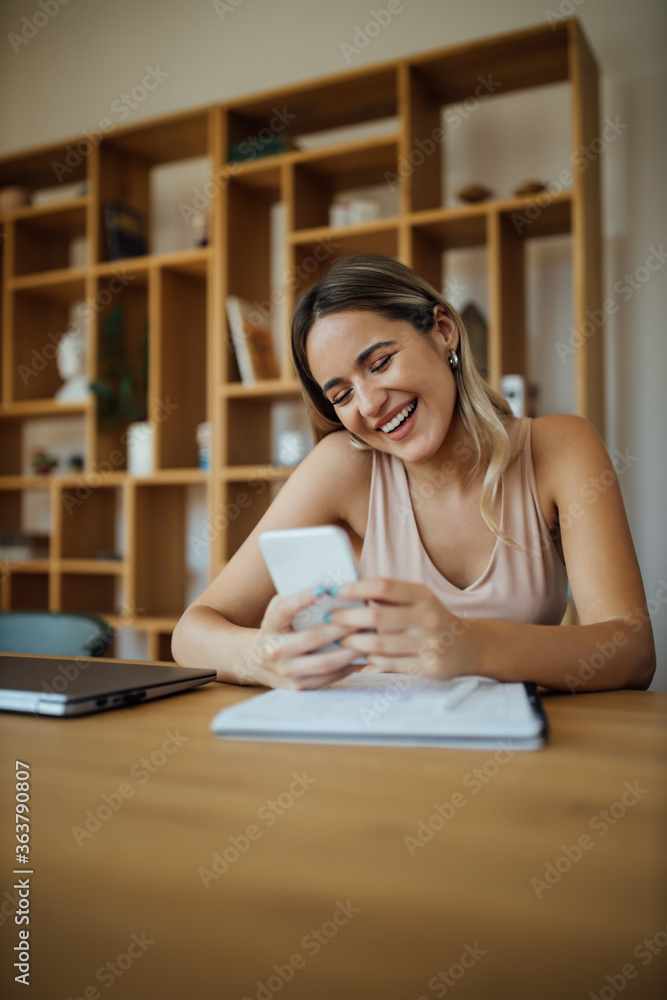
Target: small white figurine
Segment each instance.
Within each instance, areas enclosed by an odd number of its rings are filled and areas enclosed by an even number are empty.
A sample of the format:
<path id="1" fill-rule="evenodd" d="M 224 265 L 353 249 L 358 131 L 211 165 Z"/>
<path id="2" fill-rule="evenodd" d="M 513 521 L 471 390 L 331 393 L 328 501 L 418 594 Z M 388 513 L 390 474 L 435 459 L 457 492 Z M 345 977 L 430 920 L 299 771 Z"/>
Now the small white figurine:
<path id="1" fill-rule="evenodd" d="M 58 370 L 65 383 L 56 391 L 55 398 L 59 403 L 79 402 L 87 400 L 89 395 L 88 380 L 85 372 L 86 366 L 86 349 L 85 334 L 78 328 L 64 334 L 58 343 L 57 360 Z"/>

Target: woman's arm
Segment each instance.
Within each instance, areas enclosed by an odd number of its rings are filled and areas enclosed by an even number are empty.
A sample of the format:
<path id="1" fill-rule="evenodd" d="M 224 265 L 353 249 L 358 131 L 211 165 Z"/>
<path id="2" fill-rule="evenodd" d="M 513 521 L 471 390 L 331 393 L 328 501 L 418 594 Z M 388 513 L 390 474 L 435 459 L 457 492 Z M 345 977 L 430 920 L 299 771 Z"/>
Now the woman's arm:
<path id="1" fill-rule="evenodd" d="M 320 442 L 289 478 L 260 522 L 218 576 L 184 613 L 173 632 L 172 649 L 176 661 L 184 666 L 214 669 L 220 681 L 278 686 L 319 687 L 350 672 L 354 654 L 344 649 L 325 654 L 309 652 L 349 634 L 349 628 L 331 624 L 298 633 L 291 633 L 290 623 L 297 612 L 315 599 L 310 593 L 284 599 L 275 598 L 275 590 L 258 546 L 258 535 L 264 530 L 343 522 L 348 525 L 353 518 L 352 507 L 358 505 L 370 476 L 369 456 L 351 448 L 347 434 L 331 434 Z"/>
<path id="2" fill-rule="evenodd" d="M 345 646 L 368 655 L 370 666 L 382 670 L 415 670 L 431 676 L 451 677 L 463 674 L 480 674 L 506 681 L 532 680 L 554 689 L 576 692 L 621 688 L 648 688 L 655 669 L 655 648 L 642 582 L 614 467 L 597 432 L 587 421 L 574 417 L 547 417 L 533 422 L 533 455 L 542 509 L 552 508 L 558 516 L 563 551 L 572 593 L 582 625 L 569 627 L 530 625 L 486 619 L 463 619 L 449 613 L 426 587 L 389 580 L 364 581 L 341 588 L 341 597 L 381 602 L 373 608 L 336 612 L 332 621 L 360 629 L 376 629 L 377 633 L 357 632 L 343 640 Z"/>

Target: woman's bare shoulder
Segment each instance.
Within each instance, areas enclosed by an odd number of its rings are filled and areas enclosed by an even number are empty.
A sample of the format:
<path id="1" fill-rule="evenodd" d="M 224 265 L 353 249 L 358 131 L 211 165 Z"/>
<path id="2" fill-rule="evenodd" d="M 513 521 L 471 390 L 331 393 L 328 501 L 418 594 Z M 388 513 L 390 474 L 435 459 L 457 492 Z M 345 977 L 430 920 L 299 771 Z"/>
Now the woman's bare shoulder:
<path id="1" fill-rule="evenodd" d="M 594 425 L 584 418 L 573 415 L 560 414 L 535 418 L 532 423 L 532 455 L 538 485 L 554 498 L 569 484 L 579 486 L 591 475 L 595 475 L 612 465 L 601 436 Z"/>
<path id="2" fill-rule="evenodd" d="M 532 422 L 532 438 L 533 454 L 538 460 L 542 458 L 557 458 L 567 452 L 571 455 L 575 453 L 587 456 L 594 454 L 606 454 L 605 446 L 597 430 L 592 423 L 582 417 L 566 414 L 537 417 Z"/>

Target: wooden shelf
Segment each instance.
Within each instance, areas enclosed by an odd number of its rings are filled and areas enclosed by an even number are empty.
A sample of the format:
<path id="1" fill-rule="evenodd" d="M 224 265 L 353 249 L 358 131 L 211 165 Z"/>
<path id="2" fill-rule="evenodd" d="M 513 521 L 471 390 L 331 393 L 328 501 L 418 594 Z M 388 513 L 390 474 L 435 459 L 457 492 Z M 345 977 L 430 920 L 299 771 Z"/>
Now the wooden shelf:
<path id="1" fill-rule="evenodd" d="M 87 559 L 62 558 L 53 561 L 53 568 L 61 573 L 74 574 L 91 574 L 105 576 L 122 576 L 126 569 L 126 564 L 123 560 Z"/>
<path id="2" fill-rule="evenodd" d="M 34 475 L 30 476 L 16 475 L 2 475 L 0 478 L 0 490 L 13 490 L 18 491 L 32 489 L 42 489 L 46 490 L 50 489 L 53 476 L 38 476 Z"/>
<path id="3" fill-rule="evenodd" d="M 147 272 L 156 268 L 165 268 L 200 277 L 206 277 L 209 263 L 212 258 L 211 246 L 166 253 L 144 255 L 103 262 L 93 265 L 92 272 L 97 277 L 113 276 L 119 269 L 126 273 L 133 273 Z"/>
<path id="4" fill-rule="evenodd" d="M 255 480 L 277 481 L 287 479 L 294 472 L 294 467 L 273 465 L 269 463 L 264 465 L 230 466 L 222 469 L 221 472 L 222 479 L 227 482 L 241 482 Z"/>
<path id="5" fill-rule="evenodd" d="M 67 402 L 59 403 L 53 399 L 31 399 L 11 402 L 0 405 L 0 418 L 24 418 L 50 416 L 56 417 L 88 414 L 93 406 L 93 402 Z"/>
<path id="6" fill-rule="evenodd" d="M 220 389 L 220 393 L 223 398 L 236 399 L 259 397 L 275 398 L 292 397 L 301 397 L 300 383 L 296 380 L 281 380 L 279 381 L 259 381 L 252 385 L 247 385 L 237 382 L 223 384 Z"/>
<path id="7" fill-rule="evenodd" d="M 67 182 L 86 182 L 88 195 L 2 213 L 4 251 L 0 409 L 0 528 L 22 530 L 24 492 L 42 507 L 41 520 L 50 519 L 50 558 L 10 562 L 0 580 L 0 606 L 96 611 L 116 627 L 145 633 L 149 656 L 169 658 L 169 636 L 192 591 L 191 541 L 200 539 L 209 564 L 196 570 L 210 578 L 234 556 L 294 469 L 269 463 L 279 428 L 307 422 L 299 384 L 293 377 L 286 319 L 299 293 L 317 280 L 332 260 L 356 253 L 378 253 L 402 259 L 436 287 L 443 288 L 450 252 L 476 249 L 487 279 L 490 379 L 496 386 L 504 373 L 527 373 L 526 262 L 526 243 L 554 236 L 568 236 L 574 269 L 572 323 L 578 329 L 602 301 L 599 159 L 573 175 L 572 189 L 465 205 L 442 205 L 449 105 L 518 91 L 566 83 L 572 131 L 558 163 L 593 141 L 600 130 L 596 63 L 576 19 L 532 28 L 401 58 L 113 129 L 67 176 Z M 128 361 L 137 369 L 148 355 L 146 407 L 153 422 L 157 471 L 147 477 L 127 474 L 127 423 L 102 424 L 93 401 L 59 405 L 53 398 L 61 384 L 52 340 L 67 329 L 73 303 L 86 301 L 90 378 L 99 379 L 110 318 L 123 318 Z M 118 199 L 143 214 L 150 226 L 154 168 L 204 157 L 216 182 L 207 198 L 211 242 L 208 246 L 106 261 L 103 204 Z M 225 300 L 230 293 L 248 299 L 265 316 L 278 344 L 280 379 L 242 385 L 226 327 Z M 44 477 L 20 474 L 31 419 L 81 418 L 88 472 Z M 0 184 L 59 189 L 56 170 L 80 136 L 0 158 Z M 602 334 L 598 330 L 580 346 L 573 361 L 577 411 L 603 429 Z M 388 174 L 397 179 L 391 190 L 383 188 L 383 218 L 335 229 L 328 224 L 330 206 L 338 193 L 385 186 Z M 229 145 L 246 141 L 260 154 L 263 137 L 287 136 L 286 152 L 227 163 Z M 196 430 L 205 422 L 211 425 L 211 470 L 199 469 Z M 438 129 L 444 136 L 427 156 L 409 158 Z M 113 612 L 120 604 L 141 610 L 135 620 Z M 97 559 L 95 553 L 123 551 L 121 561 Z M 86 267 L 69 267 L 82 251 L 84 238 Z"/>
<path id="8" fill-rule="evenodd" d="M 172 632 L 178 621 L 178 616 L 172 617 L 166 616 L 162 617 L 139 615 L 124 626 L 134 631 L 139 631 L 152 633 L 161 632 Z"/>
<path id="9" fill-rule="evenodd" d="M 43 296 L 61 302 L 67 303 L 85 298 L 85 283 L 88 273 L 85 268 L 69 268 L 17 276 L 8 280 L 7 287 L 9 291 L 28 292 L 36 296 Z"/>
<path id="10" fill-rule="evenodd" d="M 49 477 L 55 487 L 63 489 L 77 489 L 81 487 L 100 488 L 120 488 L 128 482 L 128 474 L 122 471 L 114 472 L 105 468 L 96 470 L 84 471 L 73 473 L 55 474 Z"/>
<path id="11" fill-rule="evenodd" d="M 396 231 L 399 221 L 398 217 L 383 218 L 359 224 L 338 227 L 324 226 L 297 231 L 290 234 L 289 240 L 293 245 L 310 244 L 327 241 L 333 239 L 363 239 L 367 237 L 374 237 L 380 234 Z"/>
<path id="12" fill-rule="evenodd" d="M 31 205 L 0 213 L 0 220 L 7 222 L 19 222 L 32 225 L 37 229 L 44 231 L 56 230 L 68 232 L 72 235 L 83 235 L 85 231 L 85 213 L 92 201 L 90 195 L 83 195 L 73 198 L 69 198 L 43 205 Z"/>
<path id="13" fill-rule="evenodd" d="M 136 484 L 141 485 L 180 484 L 204 484 L 208 482 L 210 477 L 208 472 L 198 469 L 170 469 L 166 470 L 159 470 L 147 476 L 140 476 L 127 474 L 127 480 Z"/>
<path id="14" fill-rule="evenodd" d="M 19 560 L 5 559 L 0 560 L 4 569 L 13 574 L 27 574 L 48 573 L 50 568 L 50 562 L 47 558 L 37 559 L 28 558 Z"/>

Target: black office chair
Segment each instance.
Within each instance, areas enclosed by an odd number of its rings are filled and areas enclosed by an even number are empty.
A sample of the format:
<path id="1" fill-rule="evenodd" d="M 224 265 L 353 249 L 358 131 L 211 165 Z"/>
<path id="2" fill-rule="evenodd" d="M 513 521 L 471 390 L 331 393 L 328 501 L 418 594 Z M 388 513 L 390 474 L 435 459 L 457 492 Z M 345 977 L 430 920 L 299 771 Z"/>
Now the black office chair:
<path id="1" fill-rule="evenodd" d="M 113 639 L 113 630 L 104 620 L 93 616 L 64 612 L 34 611 L 9 611 L 0 613 L 0 651 L 44 655 L 98 657 L 103 655 Z"/>

